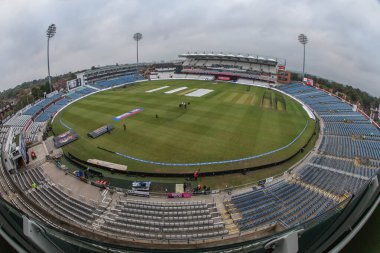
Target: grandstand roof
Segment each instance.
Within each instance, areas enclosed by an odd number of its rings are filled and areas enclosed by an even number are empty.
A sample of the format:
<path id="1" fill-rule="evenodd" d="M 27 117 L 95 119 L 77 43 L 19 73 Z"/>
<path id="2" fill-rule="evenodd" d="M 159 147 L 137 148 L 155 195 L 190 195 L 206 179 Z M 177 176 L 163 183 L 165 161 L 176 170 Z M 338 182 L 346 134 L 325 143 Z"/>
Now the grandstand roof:
<path id="1" fill-rule="evenodd" d="M 283 61 L 276 58 L 270 58 L 261 56 L 249 55 L 245 55 L 239 54 L 235 55 L 230 53 L 226 54 L 222 53 L 204 53 L 206 52 L 200 53 L 195 52 L 193 53 L 184 53 L 179 55 L 179 57 L 189 58 L 206 59 L 216 59 L 221 60 L 238 61 L 254 63 L 265 64 L 275 66 L 281 61 L 282 62 Z"/>
<path id="2" fill-rule="evenodd" d="M 85 75 L 90 75 L 95 73 L 102 72 L 113 71 L 117 69 L 123 69 L 136 68 L 136 64 L 119 64 L 115 65 L 109 65 L 97 67 L 93 68 L 95 69 L 87 70 L 85 73 Z"/>

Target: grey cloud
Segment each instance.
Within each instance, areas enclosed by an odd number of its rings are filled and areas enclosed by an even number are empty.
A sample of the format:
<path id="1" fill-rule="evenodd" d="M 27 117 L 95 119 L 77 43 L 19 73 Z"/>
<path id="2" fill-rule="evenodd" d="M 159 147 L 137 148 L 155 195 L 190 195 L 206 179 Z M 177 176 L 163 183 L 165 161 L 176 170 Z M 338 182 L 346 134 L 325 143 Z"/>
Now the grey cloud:
<path id="1" fill-rule="evenodd" d="M 0 89 L 5 89 L 25 81 L 46 76 L 46 43 L 45 30 L 50 23 L 57 23 L 57 33 L 51 44 L 51 69 L 53 74 L 57 74 L 87 68 L 92 66 L 135 61 L 135 43 L 132 38 L 133 32 L 142 32 L 144 37 L 140 44 L 142 61 L 165 60 L 177 59 L 177 54 L 188 51 L 219 51 L 239 53 L 251 53 L 287 59 L 288 68 L 300 71 L 302 62 L 302 48 L 297 39 L 298 33 L 306 33 L 311 41 L 307 46 L 307 72 L 317 74 L 321 76 L 361 88 L 380 97 L 380 88 L 377 81 L 379 51 L 377 47 L 380 36 L 378 25 L 380 21 L 380 1 L 347 1 L 341 0 L 301 1 L 291 0 L 284 2 L 280 0 L 269 1 L 219 0 L 194 0 L 190 1 L 162 0 L 118 0 L 108 1 L 104 0 L 58 1 L 37 0 L 32 2 L 25 0 L 15 1 L 0 1 L 0 29 L 2 36 L 0 43 L 0 58 L 2 63 L 1 72 Z"/>

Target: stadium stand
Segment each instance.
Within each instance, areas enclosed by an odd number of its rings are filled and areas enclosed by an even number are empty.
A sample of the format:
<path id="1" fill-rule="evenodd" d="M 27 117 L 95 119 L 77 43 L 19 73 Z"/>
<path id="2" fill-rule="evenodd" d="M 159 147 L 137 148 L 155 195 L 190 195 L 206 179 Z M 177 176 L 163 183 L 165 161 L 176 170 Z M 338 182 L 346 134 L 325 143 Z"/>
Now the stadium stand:
<path id="1" fill-rule="evenodd" d="M 262 227 L 277 226 L 287 229 L 319 216 L 334 207 L 338 206 L 350 196 L 357 194 L 370 178 L 378 172 L 380 165 L 380 132 L 361 114 L 354 111 L 350 105 L 323 91 L 300 84 L 291 84 L 278 87 L 278 89 L 297 98 L 309 106 L 322 122 L 321 127 L 321 142 L 315 153 L 304 163 L 279 180 L 249 189 L 244 192 L 227 197 L 222 204 L 222 209 L 211 201 L 175 201 L 139 200 L 135 197 L 119 198 L 110 207 L 98 203 L 91 205 L 67 194 L 44 176 L 40 168 L 29 169 L 12 175 L 13 181 L 33 200 L 46 210 L 71 221 L 91 229 L 95 229 L 113 236 L 149 239 L 175 240 L 206 239 L 229 235 L 231 231 L 221 211 L 224 207 L 239 231 L 246 231 Z M 5 137 L 8 127 L 12 127 L 12 131 L 20 130 L 31 117 L 36 117 L 34 122 L 28 126 L 27 132 L 34 133 L 59 110 L 70 102 L 97 91 L 96 89 L 107 89 L 115 86 L 133 82 L 142 78 L 134 75 L 124 75 L 109 80 L 94 82 L 94 88 L 85 86 L 77 88 L 64 95 L 59 93 L 37 103 L 26 110 L 23 115 L 18 115 L 6 122 L 0 132 L 0 139 Z M 187 59 L 185 66 L 201 66 L 218 70 L 237 71 L 250 68 L 255 71 L 263 71 L 253 63 L 232 64 L 227 66 L 223 60 L 199 59 L 195 57 Z M 195 73 L 173 75 L 169 72 L 160 72 L 159 75 L 168 75 L 168 78 L 213 78 L 213 75 L 205 76 Z M 254 83 L 252 79 L 240 78 L 239 80 L 249 84 Z"/>
<path id="2" fill-rule="evenodd" d="M 264 187 L 241 194 L 232 196 L 230 200 L 225 201 L 226 208 L 233 214 L 239 214 L 235 221 L 241 231 L 264 225 L 281 224 L 287 228 L 317 216 L 344 200 L 346 197 L 359 191 L 371 177 L 377 173 L 380 163 L 380 131 L 370 123 L 364 115 L 354 111 L 351 106 L 323 91 L 300 84 L 288 84 L 277 88 L 303 101 L 323 120 L 322 139 L 321 144 L 318 149 L 318 154 L 311 158 L 309 163 L 291 173 L 289 178 L 276 183 L 268 187 Z M 361 160 L 366 161 L 366 164 L 360 164 Z"/>
<path id="3" fill-rule="evenodd" d="M 116 78 L 120 77 L 137 73 L 137 69 L 135 64 L 115 64 L 117 65 L 112 65 L 100 67 L 95 68 L 85 72 L 83 77 L 84 79 L 84 83 L 86 84 L 90 84 L 104 80 Z"/>
<path id="4" fill-rule="evenodd" d="M 258 56 L 246 55 L 238 55 L 218 53 L 185 53 L 178 56 L 186 59 L 182 65 L 182 74 L 189 75 L 204 75 L 217 76 L 230 77 L 234 80 L 238 79 L 261 80 L 261 81 L 274 82 L 277 71 L 278 60 L 276 59 L 266 58 Z M 176 79 L 176 76 L 172 77 Z"/>
<path id="5" fill-rule="evenodd" d="M 27 122 L 31 119 L 31 116 L 29 115 L 16 115 L 11 118 L 11 119 L 4 123 L 4 125 L 8 126 L 23 127 L 25 126 Z"/>
<path id="6" fill-rule="evenodd" d="M 24 191 L 28 190 L 32 188 L 32 184 L 35 183 L 39 185 L 44 183 L 46 181 L 40 168 L 32 168 L 34 169 L 29 169 L 21 173 L 14 174 L 13 176 L 13 180 L 18 184 L 20 188 Z"/>
<path id="7" fill-rule="evenodd" d="M 189 239 L 204 238 L 224 235 L 228 233 L 216 208 L 215 204 L 198 201 L 174 202 L 160 202 L 133 200 L 128 200 L 124 201 L 119 201 L 116 207 L 112 210 L 113 215 L 107 218 L 105 222 L 102 226 L 102 229 L 109 232 L 139 237 L 162 239 Z"/>
<path id="8" fill-rule="evenodd" d="M 355 164 L 355 161 L 351 159 L 345 159 L 336 157 L 320 156 L 315 156 L 311 162 L 311 164 L 315 164 L 330 168 L 332 168 L 339 171 L 344 171 L 344 172 L 353 174 L 368 178 L 372 177 L 376 172 L 376 166 L 372 165 L 369 163 L 365 165 L 359 164 Z"/>
<path id="9" fill-rule="evenodd" d="M 104 89 L 109 88 L 120 85 L 134 82 L 143 79 L 143 77 L 139 75 L 137 76 L 134 74 L 131 74 L 123 76 L 108 80 L 102 81 L 97 82 L 91 85 L 93 86 L 100 89 Z"/>
<path id="10" fill-rule="evenodd" d="M 302 220 L 306 220 L 323 212 L 332 205 L 337 203 L 336 201 L 296 183 L 284 180 L 269 187 L 251 191 L 243 194 L 233 196 L 230 202 L 226 202 L 227 208 L 232 214 L 238 210 L 242 217 L 236 221 L 241 230 L 247 230 L 263 224 L 274 224 L 279 222 L 288 227 Z"/>
<path id="11" fill-rule="evenodd" d="M 29 195 L 42 206 L 48 209 L 53 210 L 60 215 L 66 218 L 75 222 L 84 224 L 89 223 L 95 218 L 94 214 L 95 208 L 83 202 L 69 196 L 61 191 L 53 185 L 44 185 L 30 191 Z"/>

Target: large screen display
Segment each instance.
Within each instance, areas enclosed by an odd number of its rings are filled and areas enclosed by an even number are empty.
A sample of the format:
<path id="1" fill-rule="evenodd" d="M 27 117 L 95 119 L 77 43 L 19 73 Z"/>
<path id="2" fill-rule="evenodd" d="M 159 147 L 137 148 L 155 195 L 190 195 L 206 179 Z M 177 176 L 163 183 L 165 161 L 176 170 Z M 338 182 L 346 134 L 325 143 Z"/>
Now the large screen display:
<path id="1" fill-rule="evenodd" d="M 82 86 L 82 83 L 80 78 L 76 78 L 78 79 L 75 79 L 67 81 L 67 90 L 70 90 L 75 88 L 78 87 Z"/>

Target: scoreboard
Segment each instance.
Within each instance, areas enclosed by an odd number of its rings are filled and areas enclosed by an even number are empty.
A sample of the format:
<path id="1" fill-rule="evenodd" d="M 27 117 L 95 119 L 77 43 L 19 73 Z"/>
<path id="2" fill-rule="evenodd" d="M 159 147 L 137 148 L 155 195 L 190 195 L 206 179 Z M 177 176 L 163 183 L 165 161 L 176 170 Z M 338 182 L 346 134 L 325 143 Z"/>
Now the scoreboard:
<path id="1" fill-rule="evenodd" d="M 82 86 L 82 82 L 81 78 L 76 78 L 78 79 L 75 79 L 67 81 L 67 90 L 69 90 Z"/>

